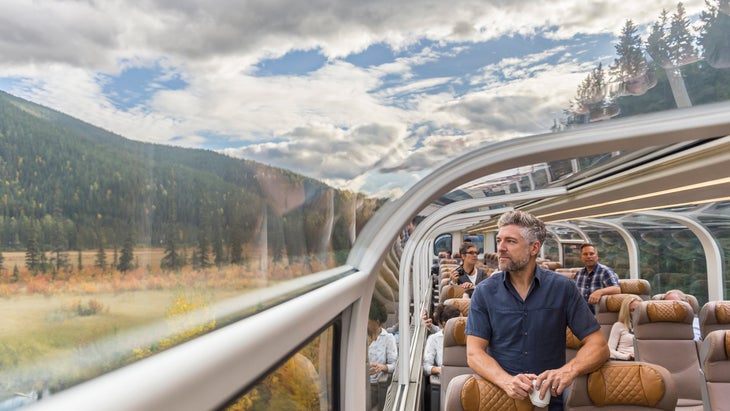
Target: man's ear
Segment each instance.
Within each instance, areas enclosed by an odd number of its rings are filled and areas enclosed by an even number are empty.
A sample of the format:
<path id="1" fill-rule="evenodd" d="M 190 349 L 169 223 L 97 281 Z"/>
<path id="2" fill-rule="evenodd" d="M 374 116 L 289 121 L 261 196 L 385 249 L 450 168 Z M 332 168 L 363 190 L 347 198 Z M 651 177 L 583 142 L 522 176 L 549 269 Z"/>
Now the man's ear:
<path id="1" fill-rule="evenodd" d="M 541 246 L 540 242 L 535 241 L 530 244 L 530 255 L 538 255 Z"/>

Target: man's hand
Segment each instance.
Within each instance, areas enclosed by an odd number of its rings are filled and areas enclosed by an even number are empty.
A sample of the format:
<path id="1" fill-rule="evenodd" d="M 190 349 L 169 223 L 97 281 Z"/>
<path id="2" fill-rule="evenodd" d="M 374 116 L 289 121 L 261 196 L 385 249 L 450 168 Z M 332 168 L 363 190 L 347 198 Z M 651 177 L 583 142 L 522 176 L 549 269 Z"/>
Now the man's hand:
<path id="1" fill-rule="evenodd" d="M 537 384 L 540 388 L 541 397 L 543 397 L 546 392 L 553 396 L 561 395 L 564 390 L 571 385 L 573 381 L 578 375 L 568 363 L 566 365 L 558 369 L 546 371 L 537 376 Z"/>
<path id="2" fill-rule="evenodd" d="M 519 374 L 514 376 L 509 376 L 504 380 L 500 382 L 500 386 L 507 394 L 511 398 L 521 400 L 527 398 L 532 389 L 532 380 L 538 377 L 534 374 Z"/>
<path id="3" fill-rule="evenodd" d="M 603 294 L 601 289 L 599 289 L 590 294 L 588 301 L 591 304 L 597 304 L 600 300 L 600 299 Z"/>

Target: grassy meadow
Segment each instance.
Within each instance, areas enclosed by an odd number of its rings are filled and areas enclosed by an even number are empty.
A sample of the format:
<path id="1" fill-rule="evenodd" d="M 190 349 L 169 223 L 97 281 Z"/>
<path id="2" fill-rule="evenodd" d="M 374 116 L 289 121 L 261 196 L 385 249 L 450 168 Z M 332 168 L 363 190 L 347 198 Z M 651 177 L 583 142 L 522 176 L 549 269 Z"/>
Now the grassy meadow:
<path id="1" fill-rule="evenodd" d="M 269 262 L 267 273 L 245 265 L 234 265 L 218 268 L 194 269 L 190 266 L 174 272 L 159 270 L 163 249 L 134 249 L 136 269 L 122 273 L 110 268 L 103 270 L 94 266 L 96 252 L 92 250 L 81 253 L 82 269 L 78 271 L 78 253 L 67 253 L 69 267 L 54 274 L 29 273 L 25 268 L 25 253 L 4 252 L 3 268 L 0 272 L 0 310 L 3 314 L 0 327 L 0 401 L 17 393 L 47 389 L 54 391 L 144 357 L 215 328 L 217 316 L 210 309 L 215 303 L 271 283 L 326 268 L 310 261 L 305 267 L 302 263 Z M 134 334 L 143 327 L 157 327 L 150 340 Z M 114 255 L 108 252 L 107 263 L 113 262 Z M 108 351 L 117 351 L 112 359 Z M 17 277 L 12 273 L 17 266 Z M 104 345 L 111 340 L 115 345 Z"/>

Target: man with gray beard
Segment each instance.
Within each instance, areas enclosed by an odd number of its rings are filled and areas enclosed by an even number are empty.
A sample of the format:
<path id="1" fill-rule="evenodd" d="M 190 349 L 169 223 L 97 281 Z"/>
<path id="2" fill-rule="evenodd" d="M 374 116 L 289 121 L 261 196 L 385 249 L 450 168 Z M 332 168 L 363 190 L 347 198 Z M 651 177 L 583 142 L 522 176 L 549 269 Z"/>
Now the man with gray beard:
<path id="1" fill-rule="evenodd" d="M 528 213 L 520 211 L 511 211 L 502 215 L 498 223 L 497 248 L 500 270 L 479 284 L 473 293 L 467 323 L 467 357 L 469 366 L 480 375 L 503 389 L 511 398 L 524 399 L 533 391 L 533 379 L 542 399 L 546 395 L 551 395 L 549 410 L 563 410 L 562 395 L 577 376 L 594 371 L 607 361 L 610 353 L 605 339 L 598 324 L 574 283 L 566 277 L 537 266 L 536 259 L 546 236 L 546 230 L 542 221 Z M 575 358 L 566 364 L 565 357 L 567 326 L 584 343 Z"/>

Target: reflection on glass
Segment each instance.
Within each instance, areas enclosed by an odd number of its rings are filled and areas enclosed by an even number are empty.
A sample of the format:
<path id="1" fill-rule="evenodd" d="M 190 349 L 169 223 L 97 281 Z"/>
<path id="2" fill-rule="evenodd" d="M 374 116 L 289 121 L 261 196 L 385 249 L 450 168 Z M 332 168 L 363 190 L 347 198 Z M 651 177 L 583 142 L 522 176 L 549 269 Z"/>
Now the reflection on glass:
<path id="1" fill-rule="evenodd" d="M 701 305 L 708 301 L 707 280 L 707 271 L 705 255 L 698 238 L 686 229 L 659 230 L 647 228 L 629 230 L 637 240 L 639 246 L 640 268 L 640 277 L 649 281 L 653 294 L 663 293 L 671 289 L 679 289 L 696 297 Z"/>
<path id="2" fill-rule="evenodd" d="M 335 409 L 333 390 L 333 364 L 334 328 L 332 325 L 315 338 L 278 368 L 265 377 L 261 382 L 250 389 L 242 396 L 231 403 L 225 410 L 232 411 L 297 410 L 314 410 L 321 411 Z"/>
<path id="3" fill-rule="evenodd" d="M 618 232 L 603 228 L 599 231 L 593 231 L 584 227 L 591 240 L 599 254 L 599 262 L 612 268 L 619 278 L 624 279 L 629 278 L 630 269 L 628 255 L 628 249 L 625 242 Z"/>

